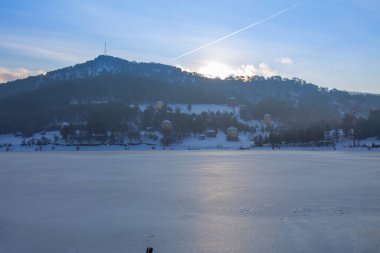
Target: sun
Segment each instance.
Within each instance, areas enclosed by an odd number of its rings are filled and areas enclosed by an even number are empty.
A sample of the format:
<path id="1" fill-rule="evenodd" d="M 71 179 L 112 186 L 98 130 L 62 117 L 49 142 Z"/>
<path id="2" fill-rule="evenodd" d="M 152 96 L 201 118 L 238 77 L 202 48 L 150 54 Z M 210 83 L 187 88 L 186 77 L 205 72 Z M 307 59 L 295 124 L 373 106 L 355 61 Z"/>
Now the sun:
<path id="1" fill-rule="evenodd" d="M 223 79 L 229 76 L 233 73 L 233 70 L 227 65 L 222 63 L 210 61 L 209 61 L 202 65 L 200 66 L 197 72 L 198 72 L 204 75 L 205 76 L 212 78 L 219 78 Z"/>

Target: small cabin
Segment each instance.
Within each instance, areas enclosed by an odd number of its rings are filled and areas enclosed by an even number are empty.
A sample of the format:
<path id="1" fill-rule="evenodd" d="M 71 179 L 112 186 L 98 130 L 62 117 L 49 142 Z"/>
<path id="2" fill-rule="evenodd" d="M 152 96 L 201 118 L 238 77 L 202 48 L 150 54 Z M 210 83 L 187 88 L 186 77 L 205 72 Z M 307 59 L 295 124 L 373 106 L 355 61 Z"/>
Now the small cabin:
<path id="1" fill-rule="evenodd" d="M 161 110 L 163 108 L 164 104 L 164 102 L 163 101 L 159 101 L 157 102 L 156 102 L 155 106 L 156 110 Z"/>
<path id="2" fill-rule="evenodd" d="M 206 132 L 206 136 L 210 138 L 215 138 L 216 136 L 216 131 L 214 130 L 209 130 Z"/>
<path id="3" fill-rule="evenodd" d="M 229 96 L 228 104 L 229 106 L 234 107 L 236 106 L 237 102 L 236 98 L 232 96 L 230 98 Z"/>
<path id="4" fill-rule="evenodd" d="M 161 131 L 164 132 L 168 132 L 172 131 L 173 127 L 173 125 L 171 121 L 169 120 L 164 120 L 161 124 Z"/>
<path id="5" fill-rule="evenodd" d="M 17 132 L 13 135 L 16 137 L 21 137 L 22 135 L 22 133 L 21 132 Z"/>
<path id="6" fill-rule="evenodd" d="M 265 114 L 263 120 L 266 125 L 272 125 L 272 118 L 270 114 Z"/>
<path id="7" fill-rule="evenodd" d="M 146 127 L 145 130 L 146 132 L 150 132 L 151 133 L 156 131 L 157 130 L 153 127 Z"/>
<path id="8" fill-rule="evenodd" d="M 238 129 L 235 127 L 231 127 L 227 129 L 227 140 L 230 141 L 237 141 L 238 139 Z"/>
<path id="9" fill-rule="evenodd" d="M 60 126 L 61 129 L 65 128 L 70 126 L 71 125 L 67 122 L 63 122 Z"/>

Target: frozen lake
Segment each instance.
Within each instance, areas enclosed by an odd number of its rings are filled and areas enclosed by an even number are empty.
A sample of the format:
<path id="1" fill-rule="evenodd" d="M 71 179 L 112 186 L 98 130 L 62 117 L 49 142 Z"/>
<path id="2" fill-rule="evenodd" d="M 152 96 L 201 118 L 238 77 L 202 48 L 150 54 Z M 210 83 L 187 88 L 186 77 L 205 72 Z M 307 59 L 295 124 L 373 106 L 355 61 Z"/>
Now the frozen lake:
<path id="1" fill-rule="evenodd" d="M 251 151 L 122 151 L 110 152 L 0 153 L 0 253 L 58 252 L 102 253 L 116 252 L 141 253 L 149 246 L 154 247 L 154 253 L 249 252 L 380 252 L 380 153 L 360 152 Z"/>

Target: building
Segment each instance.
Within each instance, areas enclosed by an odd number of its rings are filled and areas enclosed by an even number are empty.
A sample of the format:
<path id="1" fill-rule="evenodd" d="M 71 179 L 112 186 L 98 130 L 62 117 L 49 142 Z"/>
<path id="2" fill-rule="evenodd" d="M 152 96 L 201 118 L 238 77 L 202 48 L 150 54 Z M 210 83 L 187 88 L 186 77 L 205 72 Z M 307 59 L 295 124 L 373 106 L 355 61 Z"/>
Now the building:
<path id="1" fill-rule="evenodd" d="M 238 129 L 235 127 L 229 127 L 227 130 L 227 140 L 230 141 L 238 141 Z"/>
<path id="2" fill-rule="evenodd" d="M 214 130 L 209 130 L 206 132 L 206 136 L 211 138 L 215 138 L 216 136 L 216 131 Z"/>
<path id="3" fill-rule="evenodd" d="M 67 122 L 62 122 L 64 123 L 61 123 L 60 127 L 61 129 L 66 128 L 67 128 L 71 125 Z"/>
<path id="4" fill-rule="evenodd" d="M 163 108 L 164 104 L 164 102 L 162 101 L 158 101 L 157 103 L 156 101 L 155 107 L 157 110 L 161 110 Z"/>
<path id="5" fill-rule="evenodd" d="M 270 114 L 265 114 L 263 120 L 265 124 L 269 126 L 272 125 L 272 118 Z"/>
<path id="6" fill-rule="evenodd" d="M 171 121 L 169 120 L 164 120 L 161 124 L 161 131 L 164 132 L 171 132 L 173 129 L 173 125 Z"/>
<path id="7" fill-rule="evenodd" d="M 234 107 L 237 105 L 237 99 L 235 97 L 231 96 L 231 98 L 230 96 L 228 102 L 229 106 Z"/>

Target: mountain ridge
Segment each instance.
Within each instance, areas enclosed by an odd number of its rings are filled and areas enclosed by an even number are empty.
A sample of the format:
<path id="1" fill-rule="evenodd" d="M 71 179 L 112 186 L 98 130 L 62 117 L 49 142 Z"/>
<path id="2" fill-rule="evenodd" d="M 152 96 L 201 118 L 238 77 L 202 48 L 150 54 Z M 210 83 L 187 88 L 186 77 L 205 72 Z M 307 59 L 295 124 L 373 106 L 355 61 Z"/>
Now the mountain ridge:
<path id="1" fill-rule="evenodd" d="M 54 81 L 61 81 L 74 80 L 110 74 L 117 74 L 121 73 L 130 74 L 152 78 L 156 78 L 161 80 L 167 78 L 171 78 L 170 82 L 182 82 L 192 78 L 193 78 L 193 82 L 201 76 L 199 74 L 183 71 L 179 68 L 173 66 L 156 63 L 150 63 L 130 61 L 120 58 L 107 55 L 100 55 L 92 60 L 48 72 L 44 75 L 31 76 L 26 78 L 7 82 L 0 85 L 0 98 L 2 98 L 16 94 L 20 92 L 28 92 L 36 90 L 44 86 L 47 82 Z"/>
<path id="2" fill-rule="evenodd" d="M 250 83 L 256 80 L 264 77 L 260 76 L 230 76 L 224 79 L 214 78 L 207 77 L 199 73 L 186 71 L 174 66 L 159 63 L 149 62 L 140 62 L 132 61 L 108 55 L 100 55 L 92 60 L 48 72 L 44 75 L 31 76 L 23 79 L 20 79 L 0 84 L 0 99 L 21 92 L 27 92 L 39 89 L 46 83 L 50 81 L 63 81 L 80 79 L 99 76 L 109 74 L 119 74 L 121 73 L 134 75 L 147 78 L 157 79 L 161 81 L 167 81 L 171 83 L 183 83 L 190 79 L 193 83 L 200 79 L 208 79 L 240 81 Z M 352 95 L 376 95 L 380 96 L 380 94 L 364 92 L 356 92 L 334 89 L 328 89 L 318 85 L 317 86 L 322 89 L 326 89 L 330 91 L 336 91 L 346 92 Z M 310 84 L 298 78 L 291 78 L 302 84 Z"/>
<path id="3" fill-rule="evenodd" d="M 110 56 L 101 55 L 92 60 L 69 67 L 49 72 L 44 76 L 37 76 L 11 82 L 0 86 L 0 133 L 19 131 L 26 131 L 25 123 L 30 125 L 29 132 L 45 128 L 52 125 L 56 126 L 61 122 L 87 122 L 91 114 L 96 115 L 98 110 L 109 110 L 110 115 L 113 111 L 112 106 L 116 106 L 120 111 L 131 105 L 146 104 L 153 104 L 160 100 L 168 104 L 225 104 L 239 108 L 240 117 L 245 120 L 262 119 L 264 114 L 271 114 L 274 119 L 298 127 L 306 127 L 316 122 L 326 122 L 332 125 L 341 120 L 342 115 L 349 113 L 361 117 L 367 117 L 371 111 L 380 108 L 380 96 L 369 94 L 353 94 L 335 89 L 330 90 L 307 82 L 297 78 L 292 79 L 275 76 L 267 78 L 260 76 L 256 76 L 243 80 L 239 77 L 231 77 L 224 79 L 211 79 L 195 73 L 187 72 L 173 66 L 155 63 L 137 63 Z M 99 101 L 108 105 L 100 106 Z"/>

